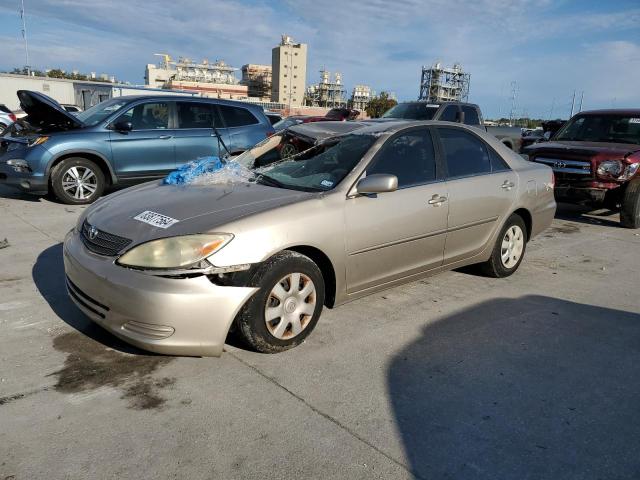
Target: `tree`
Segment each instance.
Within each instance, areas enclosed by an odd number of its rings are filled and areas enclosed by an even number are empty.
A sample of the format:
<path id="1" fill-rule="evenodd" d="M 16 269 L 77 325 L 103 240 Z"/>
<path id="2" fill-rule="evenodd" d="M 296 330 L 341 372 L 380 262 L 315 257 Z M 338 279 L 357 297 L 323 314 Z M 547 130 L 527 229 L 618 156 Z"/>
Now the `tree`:
<path id="1" fill-rule="evenodd" d="M 60 69 L 52 69 L 47 72 L 47 76 L 51 78 L 66 78 L 66 76 L 65 72 Z"/>
<path id="2" fill-rule="evenodd" d="M 368 115 L 372 118 L 378 118 L 382 116 L 385 112 L 394 106 L 397 105 L 397 101 L 395 99 L 389 98 L 389 94 L 383 90 L 378 96 L 372 98 L 369 102 L 365 110 Z"/>

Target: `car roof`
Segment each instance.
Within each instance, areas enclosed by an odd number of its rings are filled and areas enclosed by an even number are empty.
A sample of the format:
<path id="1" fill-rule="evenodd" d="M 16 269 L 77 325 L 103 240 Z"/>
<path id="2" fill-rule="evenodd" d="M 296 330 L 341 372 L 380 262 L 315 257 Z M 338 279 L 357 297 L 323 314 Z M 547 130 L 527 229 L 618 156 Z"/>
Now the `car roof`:
<path id="1" fill-rule="evenodd" d="M 581 111 L 575 115 L 630 115 L 628 116 L 635 115 L 640 116 L 640 109 L 602 109 L 598 110 Z"/>
<path id="2" fill-rule="evenodd" d="M 192 101 L 216 103 L 217 104 L 233 106 L 238 106 L 263 110 L 261 106 L 247 102 L 215 98 L 189 96 L 176 94 L 168 94 L 166 95 L 125 95 L 118 97 L 112 97 L 112 99 L 122 99 L 128 102 L 143 100 L 147 100 L 156 101 L 160 100 L 183 101 Z"/>

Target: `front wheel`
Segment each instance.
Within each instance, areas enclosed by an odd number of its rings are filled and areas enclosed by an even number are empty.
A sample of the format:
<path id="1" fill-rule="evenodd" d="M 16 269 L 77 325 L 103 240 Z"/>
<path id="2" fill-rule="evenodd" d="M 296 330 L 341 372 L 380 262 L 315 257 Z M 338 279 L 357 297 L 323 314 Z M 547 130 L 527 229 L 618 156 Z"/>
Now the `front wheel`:
<path id="1" fill-rule="evenodd" d="M 621 225 L 627 228 L 631 228 L 635 229 L 640 228 L 640 179 L 637 179 L 630 182 L 626 187 L 623 198 L 620 216 Z"/>
<path id="2" fill-rule="evenodd" d="M 275 353 L 289 349 L 303 342 L 315 327 L 322 311 L 325 291 L 323 277 L 317 265 L 307 257 L 294 251 L 285 251 L 276 255 L 264 263 L 255 274 L 251 283 L 261 288 L 243 307 L 236 320 L 240 335 L 251 348 L 263 353 Z"/>
<path id="3" fill-rule="evenodd" d="M 487 275 L 497 278 L 501 278 L 509 276 L 515 272 L 523 259 L 526 248 L 527 236 L 525 223 L 519 215 L 513 214 L 507 220 L 498 236 L 493 250 L 490 259 L 482 265 L 482 269 Z"/>
<path id="4" fill-rule="evenodd" d="M 99 167 L 92 161 L 79 157 L 65 159 L 55 166 L 51 176 L 51 187 L 57 199 L 66 204 L 87 204 L 91 203 L 101 196 L 105 187 L 105 178 L 103 173 Z"/>

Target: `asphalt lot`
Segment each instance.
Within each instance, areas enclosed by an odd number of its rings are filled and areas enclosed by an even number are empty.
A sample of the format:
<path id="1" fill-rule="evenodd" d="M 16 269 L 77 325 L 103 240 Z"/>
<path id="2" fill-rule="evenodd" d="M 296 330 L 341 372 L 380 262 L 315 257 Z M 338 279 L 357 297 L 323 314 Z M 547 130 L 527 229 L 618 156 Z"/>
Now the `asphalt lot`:
<path id="1" fill-rule="evenodd" d="M 150 355 L 125 345 L 86 320 L 65 295 L 60 243 L 82 209 L 18 194 L 0 186 L 0 242 L 6 237 L 10 245 L 0 252 L 0 479 L 159 478 L 220 479 L 342 478 L 353 479 L 391 478 L 640 479 L 640 235 L 618 227 L 617 216 L 589 215 L 577 207 L 562 206 L 552 228 L 530 243 L 521 269 L 511 279 L 487 279 L 468 272 L 451 272 L 403 286 L 325 312 L 312 336 L 302 346 L 278 355 L 263 355 L 230 346 L 221 358 L 178 358 Z"/>

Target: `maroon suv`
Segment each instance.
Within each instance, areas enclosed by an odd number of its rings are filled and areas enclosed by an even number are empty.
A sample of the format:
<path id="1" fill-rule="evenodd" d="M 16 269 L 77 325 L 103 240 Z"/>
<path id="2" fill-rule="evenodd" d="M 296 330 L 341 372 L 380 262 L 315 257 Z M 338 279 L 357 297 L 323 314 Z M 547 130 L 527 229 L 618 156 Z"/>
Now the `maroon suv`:
<path id="1" fill-rule="evenodd" d="M 620 209 L 621 225 L 631 228 L 640 228 L 640 108 L 627 110 L 602 110 L 583 112 L 573 117 L 547 142 L 537 143 L 526 148 L 524 153 L 529 154 L 529 160 L 551 166 L 555 173 L 555 191 L 557 200 L 578 203 L 587 203 Z"/>

